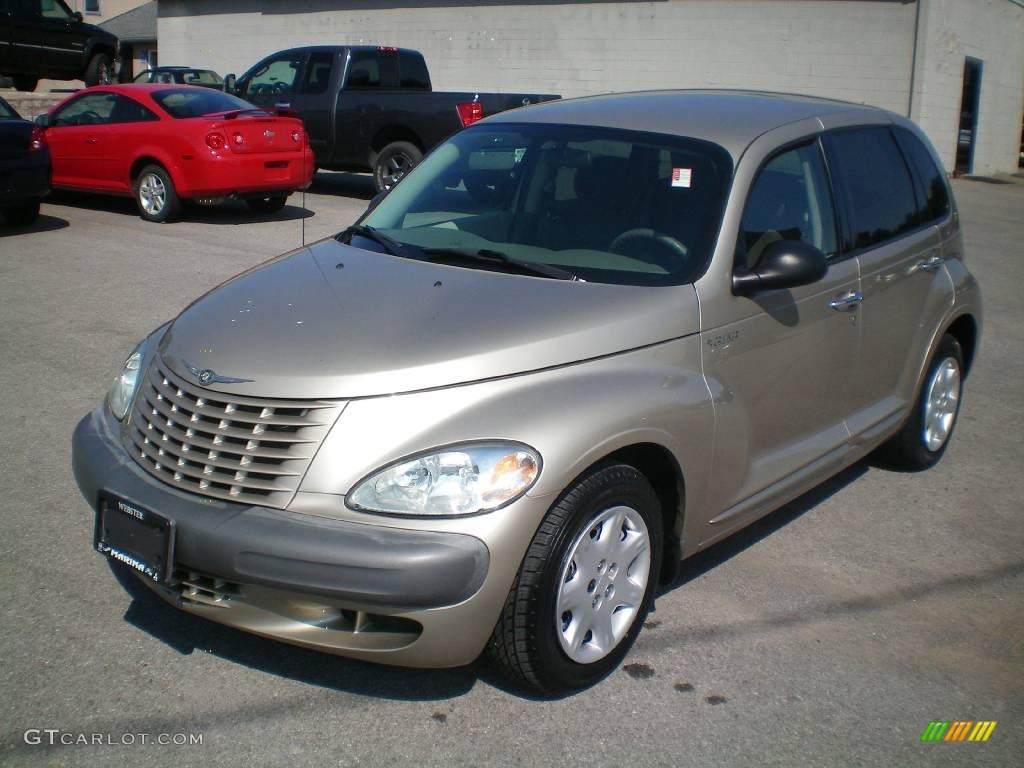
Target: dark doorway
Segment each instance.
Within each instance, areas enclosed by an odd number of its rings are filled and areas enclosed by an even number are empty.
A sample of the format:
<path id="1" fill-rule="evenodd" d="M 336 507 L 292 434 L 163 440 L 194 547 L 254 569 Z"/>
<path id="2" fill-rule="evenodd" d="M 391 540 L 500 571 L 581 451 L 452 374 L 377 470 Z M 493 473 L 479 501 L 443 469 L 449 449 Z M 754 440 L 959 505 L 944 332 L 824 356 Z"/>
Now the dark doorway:
<path id="1" fill-rule="evenodd" d="M 975 146 L 977 134 L 978 113 L 983 65 L 981 60 L 966 56 L 965 61 L 955 168 L 955 174 L 969 174 L 973 172 Z"/>

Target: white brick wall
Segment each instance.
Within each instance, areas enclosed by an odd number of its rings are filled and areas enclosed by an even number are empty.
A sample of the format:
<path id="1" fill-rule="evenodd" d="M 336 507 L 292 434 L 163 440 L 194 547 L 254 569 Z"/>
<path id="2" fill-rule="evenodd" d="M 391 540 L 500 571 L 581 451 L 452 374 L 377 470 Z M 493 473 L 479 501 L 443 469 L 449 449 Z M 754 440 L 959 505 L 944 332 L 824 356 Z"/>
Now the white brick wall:
<path id="1" fill-rule="evenodd" d="M 436 89 L 553 92 L 566 96 L 661 87 L 723 87 L 791 91 L 873 104 L 907 114 L 916 4 L 851 0 L 664 0 L 660 2 L 491 3 L 478 5 L 458 0 L 425 3 L 361 0 L 310 0 L 300 3 L 263 0 L 159 0 L 160 63 L 211 67 L 221 72 L 242 72 L 267 53 L 296 45 L 360 43 L 399 45 L 424 51 Z M 932 61 L 944 72 L 951 64 L 919 57 L 918 81 L 920 117 L 938 145 L 955 144 L 955 129 L 948 136 L 948 92 L 954 92 L 958 110 L 960 84 L 941 77 L 932 88 Z M 1017 159 L 1006 152 L 1007 137 L 1000 133 L 996 149 L 979 149 L 976 159 L 1008 171 Z M 1008 0 L 922 0 L 929 5 L 1011 7 L 1019 20 L 1024 12 Z M 1009 135 L 1009 125 L 979 133 L 979 142 L 988 142 L 997 130 Z M 1018 57 L 1015 82 L 1019 101 L 1024 71 Z M 969 35 L 984 50 L 983 30 Z M 1000 17 L 988 26 L 1002 30 L 1007 20 Z M 960 25 L 960 14 L 950 11 L 952 24 Z M 989 69 L 986 64 L 984 89 L 989 87 Z M 928 19 L 941 18 L 937 8 Z M 983 122 L 987 102 L 983 91 Z"/>

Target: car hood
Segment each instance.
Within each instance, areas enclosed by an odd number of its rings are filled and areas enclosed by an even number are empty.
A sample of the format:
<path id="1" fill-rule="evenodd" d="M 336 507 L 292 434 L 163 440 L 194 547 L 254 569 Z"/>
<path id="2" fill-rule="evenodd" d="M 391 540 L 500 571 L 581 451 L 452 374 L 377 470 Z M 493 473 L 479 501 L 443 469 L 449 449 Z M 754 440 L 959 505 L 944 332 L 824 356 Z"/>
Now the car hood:
<path id="1" fill-rule="evenodd" d="M 358 249 L 330 239 L 281 257 L 230 280 L 192 304 L 176 318 L 160 344 L 162 359 L 175 373 L 196 382 L 195 369 L 211 369 L 219 375 L 252 381 L 206 384 L 209 389 L 243 395 L 290 398 L 349 398 L 408 392 L 530 372 L 612 354 L 693 333 L 698 329 L 698 303 L 692 286 L 656 287 L 620 286 L 532 277 L 427 263 Z"/>

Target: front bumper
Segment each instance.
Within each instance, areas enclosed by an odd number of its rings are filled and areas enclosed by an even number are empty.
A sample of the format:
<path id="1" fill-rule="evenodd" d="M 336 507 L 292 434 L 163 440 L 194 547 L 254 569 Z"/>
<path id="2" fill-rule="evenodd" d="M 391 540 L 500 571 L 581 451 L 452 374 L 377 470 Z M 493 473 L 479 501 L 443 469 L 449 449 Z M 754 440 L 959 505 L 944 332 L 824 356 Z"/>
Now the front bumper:
<path id="1" fill-rule="evenodd" d="M 183 493 L 149 476 L 131 459 L 121 441 L 120 426 L 102 405 L 77 424 L 73 439 L 72 464 L 80 490 L 95 510 L 101 493 L 112 494 L 171 519 L 175 529 L 174 578 L 165 586 L 142 580 L 179 608 L 238 628 L 301 645 L 362 658 L 416 666 L 454 666 L 471 662 L 485 643 L 509 585 L 506 573 L 489 580 L 490 552 L 481 539 L 462 533 L 416 530 L 327 519 L 280 510 L 235 504 Z M 468 625 L 473 628 L 465 632 L 454 628 Z"/>

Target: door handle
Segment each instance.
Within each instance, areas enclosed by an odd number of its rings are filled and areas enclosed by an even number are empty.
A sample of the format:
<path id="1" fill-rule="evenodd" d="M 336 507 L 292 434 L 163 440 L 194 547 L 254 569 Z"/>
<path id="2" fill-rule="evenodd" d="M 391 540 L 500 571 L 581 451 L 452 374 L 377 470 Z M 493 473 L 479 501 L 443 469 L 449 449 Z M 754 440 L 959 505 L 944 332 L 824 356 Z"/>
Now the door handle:
<path id="1" fill-rule="evenodd" d="M 87 144 L 94 144 L 98 143 L 98 139 L 94 137 L 90 137 L 85 140 L 86 145 Z"/>
<path id="2" fill-rule="evenodd" d="M 938 255 L 934 255 L 916 263 L 911 272 L 926 271 L 932 271 L 938 269 L 944 262 L 943 256 Z"/>
<path id="3" fill-rule="evenodd" d="M 863 295 L 858 291 L 851 291 L 844 296 L 830 300 L 829 307 L 837 311 L 847 311 L 854 308 L 863 301 Z"/>

